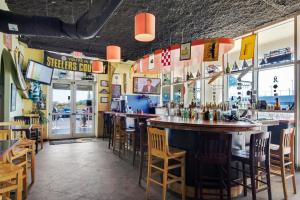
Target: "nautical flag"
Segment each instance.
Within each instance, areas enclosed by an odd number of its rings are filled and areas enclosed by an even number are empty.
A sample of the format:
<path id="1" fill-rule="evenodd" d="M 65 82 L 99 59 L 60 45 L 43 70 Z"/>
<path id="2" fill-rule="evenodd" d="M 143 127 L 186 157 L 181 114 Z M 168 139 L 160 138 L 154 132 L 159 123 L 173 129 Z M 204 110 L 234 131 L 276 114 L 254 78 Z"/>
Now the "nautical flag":
<path id="1" fill-rule="evenodd" d="M 165 48 L 167 49 L 163 49 L 162 52 L 162 56 L 161 60 L 162 64 L 163 67 L 170 66 L 171 64 L 171 52 L 170 48 Z"/>
<path id="2" fill-rule="evenodd" d="M 153 70 L 155 68 L 154 61 L 154 54 L 150 54 L 149 56 L 148 63 L 148 70 Z"/>
<path id="3" fill-rule="evenodd" d="M 247 36 L 243 38 L 242 39 L 240 55 L 240 60 L 244 60 L 251 59 L 254 57 L 254 53 L 256 37 L 256 34 L 252 34 L 254 35 Z"/>
<path id="4" fill-rule="evenodd" d="M 209 61 L 207 62 L 214 61 L 218 61 L 219 53 L 219 42 L 216 40 L 212 40 L 210 41 L 205 43 L 204 46 L 204 55 L 203 60 L 204 62 Z"/>

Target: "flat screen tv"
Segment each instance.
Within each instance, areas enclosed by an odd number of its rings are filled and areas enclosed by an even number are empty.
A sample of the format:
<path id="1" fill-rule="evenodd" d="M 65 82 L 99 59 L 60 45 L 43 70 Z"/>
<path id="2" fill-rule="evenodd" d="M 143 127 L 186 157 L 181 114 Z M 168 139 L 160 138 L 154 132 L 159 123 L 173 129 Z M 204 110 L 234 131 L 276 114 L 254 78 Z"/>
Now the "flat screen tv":
<path id="1" fill-rule="evenodd" d="M 133 91 L 134 93 L 145 94 L 153 94 L 158 95 L 160 94 L 161 86 L 161 80 L 160 78 L 156 78 L 138 77 L 134 77 L 133 80 Z"/>
<path id="2" fill-rule="evenodd" d="M 52 78 L 54 69 L 37 62 L 30 60 L 29 60 L 27 68 L 26 77 L 26 79 L 33 81 L 40 82 L 38 83 L 44 84 L 51 85 Z"/>

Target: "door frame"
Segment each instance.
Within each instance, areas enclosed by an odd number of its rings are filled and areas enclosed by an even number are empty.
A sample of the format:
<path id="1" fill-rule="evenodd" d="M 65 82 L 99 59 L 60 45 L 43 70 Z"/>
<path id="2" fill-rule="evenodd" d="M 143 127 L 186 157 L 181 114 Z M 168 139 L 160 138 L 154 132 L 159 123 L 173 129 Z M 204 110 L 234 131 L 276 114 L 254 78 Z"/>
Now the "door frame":
<path id="1" fill-rule="evenodd" d="M 92 137 L 96 136 L 96 131 L 95 127 L 96 121 L 96 81 L 79 80 L 73 81 L 75 80 L 53 80 L 51 86 L 50 86 L 48 91 L 49 97 L 49 106 L 48 115 L 49 119 L 48 132 L 48 137 L 50 140 L 57 139 L 68 139 L 77 138 L 88 137 Z M 52 119 L 53 102 L 52 104 L 53 98 L 53 84 L 66 84 L 70 85 L 71 96 L 70 99 L 70 111 L 71 109 L 70 118 L 70 133 L 68 134 L 61 134 L 63 135 L 58 134 L 56 135 L 52 134 Z M 88 85 L 92 86 L 93 95 L 92 102 L 93 109 L 92 116 L 93 123 L 92 126 L 92 132 L 90 133 L 76 133 L 76 89 L 77 85 Z"/>

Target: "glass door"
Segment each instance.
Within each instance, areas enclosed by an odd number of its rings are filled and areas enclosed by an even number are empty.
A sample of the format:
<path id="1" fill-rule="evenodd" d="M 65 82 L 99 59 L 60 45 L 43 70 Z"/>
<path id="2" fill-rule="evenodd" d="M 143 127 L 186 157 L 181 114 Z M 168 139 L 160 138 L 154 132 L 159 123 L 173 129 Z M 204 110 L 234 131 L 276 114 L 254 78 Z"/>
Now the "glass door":
<path id="1" fill-rule="evenodd" d="M 60 139 L 67 138 L 86 137 L 95 136 L 95 106 L 94 83 L 87 82 L 83 81 L 77 81 L 73 82 L 64 80 L 66 81 L 57 81 L 53 82 L 51 91 L 50 102 L 50 110 L 49 117 L 50 121 L 49 126 L 49 139 Z"/>
<path id="2" fill-rule="evenodd" d="M 68 138 L 72 137 L 71 130 L 71 111 L 73 102 L 72 101 L 72 83 L 68 83 L 64 82 L 66 83 L 53 83 L 52 87 L 52 91 L 50 93 L 51 95 L 49 119 L 50 119 L 49 128 L 50 129 L 49 134 L 49 138 L 51 139 Z"/>
<path id="3" fill-rule="evenodd" d="M 94 85 L 92 84 L 79 82 L 75 84 L 75 99 L 74 103 L 75 109 L 75 131 L 74 129 L 75 136 L 83 136 L 81 137 L 88 136 L 94 136 L 94 124 L 95 118 L 94 89 Z"/>

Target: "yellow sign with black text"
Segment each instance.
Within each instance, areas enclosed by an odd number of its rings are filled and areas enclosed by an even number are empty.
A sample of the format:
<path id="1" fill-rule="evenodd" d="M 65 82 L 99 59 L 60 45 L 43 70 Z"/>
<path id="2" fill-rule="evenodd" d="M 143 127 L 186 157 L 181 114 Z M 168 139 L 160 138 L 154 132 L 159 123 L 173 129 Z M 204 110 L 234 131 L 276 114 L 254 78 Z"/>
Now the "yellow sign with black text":
<path id="1" fill-rule="evenodd" d="M 45 52 L 44 55 L 44 64 L 49 67 L 62 70 L 75 71 L 88 73 L 92 73 L 92 66 L 93 60 L 86 59 L 82 58 L 76 58 L 69 56 L 62 55 L 48 52 Z"/>
<path id="2" fill-rule="evenodd" d="M 254 53 L 256 37 L 256 34 L 252 34 L 254 35 L 247 36 L 243 38 L 242 39 L 240 55 L 240 60 L 244 60 L 251 59 L 254 57 Z"/>

